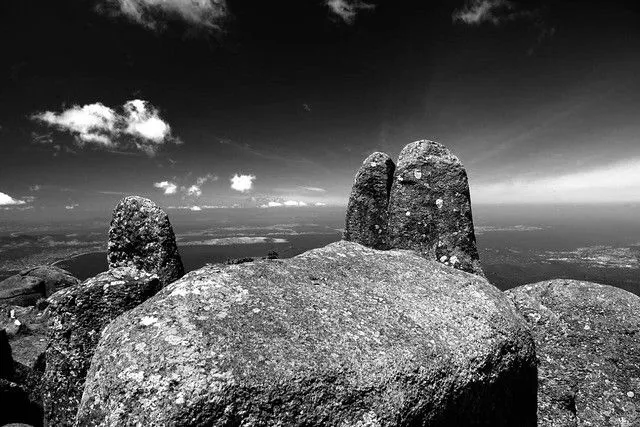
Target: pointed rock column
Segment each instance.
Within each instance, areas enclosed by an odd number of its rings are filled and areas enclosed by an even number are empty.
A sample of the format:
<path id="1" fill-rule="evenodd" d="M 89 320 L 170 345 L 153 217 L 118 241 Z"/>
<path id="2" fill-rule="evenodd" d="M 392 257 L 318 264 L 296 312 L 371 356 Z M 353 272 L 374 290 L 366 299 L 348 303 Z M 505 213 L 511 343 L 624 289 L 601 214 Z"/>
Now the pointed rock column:
<path id="1" fill-rule="evenodd" d="M 387 236 L 388 215 L 387 211 L 389 196 L 395 165 L 390 157 L 386 153 L 376 152 L 367 157 L 356 174 L 347 209 L 344 239 L 359 243 L 365 246 L 377 249 L 384 249 L 388 247 Z"/>
<path id="2" fill-rule="evenodd" d="M 436 142 L 425 140 L 409 143 L 402 151 L 399 158 L 390 195 L 389 208 L 389 239 L 391 247 L 414 250 L 428 257 L 461 270 L 482 275 L 475 238 L 467 174 L 460 160 L 444 146 Z"/>
<path id="3" fill-rule="evenodd" d="M 166 213 L 150 200 L 137 196 L 128 196 L 120 201 L 114 210 L 109 232 L 108 255 L 109 269 L 124 266 L 132 266 L 150 273 L 157 274 L 163 287 L 184 275 L 184 268 L 178 250 L 173 229 Z"/>

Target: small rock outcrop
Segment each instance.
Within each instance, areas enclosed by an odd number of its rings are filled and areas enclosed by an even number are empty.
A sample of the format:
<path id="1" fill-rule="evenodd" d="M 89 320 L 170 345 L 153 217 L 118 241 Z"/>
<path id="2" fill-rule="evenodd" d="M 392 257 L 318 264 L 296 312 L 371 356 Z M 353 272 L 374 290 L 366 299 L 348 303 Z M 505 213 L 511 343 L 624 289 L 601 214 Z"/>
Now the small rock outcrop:
<path id="1" fill-rule="evenodd" d="M 377 251 L 352 242 L 343 241 L 284 260 L 264 260 L 236 265 L 210 265 L 190 273 L 160 291 L 155 297 L 114 320 L 104 331 L 91 365 L 76 422 L 77 426 L 166 425 L 198 426 L 259 425 L 395 426 L 399 425 L 536 426 L 536 365 L 533 341 L 523 320 L 507 297 L 483 278 L 443 266 L 411 251 Z"/>
<path id="2" fill-rule="evenodd" d="M 48 319 L 48 310 L 42 310 L 36 306 L 23 307 L 21 306 L 6 306 L 0 309 L 0 327 L 6 331 L 12 350 L 13 359 L 18 362 L 30 368 L 35 369 L 42 364 L 46 347 L 46 335 Z"/>
<path id="3" fill-rule="evenodd" d="M 345 240 L 359 243 L 365 246 L 377 249 L 388 249 L 388 238 L 387 234 L 388 218 L 387 212 L 389 196 L 395 165 L 392 160 L 387 154 L 376 152 L 366 158 L 356 175 L 347 208 L 344 238 Z"/>
<path id="4" fill-rule="evenodd" d="M 76 413 L 93 353 L 104 327 L 117 317 L 138 305 L 156 293 L 161 287 L 156 275 L 130 267 L 119 267 L 100 274 L 80 284 L 59 291 L 50 298 L 50 314 L 48 334 L 49 341 L 46 351 L 46 367 L 42 383 L 46 425 L 62 426 L 73 425 Z"/>
<path id="5" fill-rule="evenodd" d="M 621 289 L 587 282 L 557 279 L 519 287 L 505 292 L 514 302 L 532 328 L 539 360 L 538 413 L 538 427 L 588 426 L 640 426 L 640 297 Z"/>
<path id="6" fill-rule="evenodd" d="M 472 215 L 468 179 L 465 169 L 459 159 L 444 146 L 436 142 L 425 140 L 409 143 L 400 154 L 390 194 L 389 207 L 389 241 L 391 247 L 414 250 L 428 257 L 461 270 L 482 275 L 476 243 Z"/>
<path id="7" fill-rule="evenodd" d="M 108 252 L 108 263 L 110 268 L 130 266 L 158 275 L 163 287 L 184 275 L 184 268 L 176 244 L 174 232 L 167 214 L 154 203 L 148 199 L 136 196 L 130 196 L 121 200 L 115 208 L 109 231 Z"/>
<path id="8" fill-rule="evenodd" d="M 0 304 L 7 305 L 30 306 L 35 305 L 38 300 L 43 298 L 47 298 L 57 291 L 66 287 L 74 285 L 81 282 L 65 270 L 55 266 L 47 266 L 45 265 L 23 270 L 17 274 L 6 279 L 0 282 Z"/>

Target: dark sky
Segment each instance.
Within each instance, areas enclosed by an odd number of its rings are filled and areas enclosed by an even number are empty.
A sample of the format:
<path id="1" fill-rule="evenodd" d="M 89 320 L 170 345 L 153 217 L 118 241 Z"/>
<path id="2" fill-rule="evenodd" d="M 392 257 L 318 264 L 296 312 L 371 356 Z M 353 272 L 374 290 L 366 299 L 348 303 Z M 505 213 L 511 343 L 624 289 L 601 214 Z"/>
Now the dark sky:
<path id="1" fill-rule="evenodd" d="M 123 194 L 142 194 L 167 207 L 247 206 L 302 202 L 309 204 L 345 204 L 356 168 L 368 154 L 379 149 L 395 157 L 406 143 L 419 139 L 438 140 L 451 148 L 468 167 L 474 203 L 640 202 L 640 8 L 637 1 L 485 0 L 362 1 L 332 0 L 196 0 L 3 1 L 0 7 L 0 156 L 0 215 L 10 219 L 32 214 L 44 218 L 63 217 L 71 212 L 107 212 Z"/>

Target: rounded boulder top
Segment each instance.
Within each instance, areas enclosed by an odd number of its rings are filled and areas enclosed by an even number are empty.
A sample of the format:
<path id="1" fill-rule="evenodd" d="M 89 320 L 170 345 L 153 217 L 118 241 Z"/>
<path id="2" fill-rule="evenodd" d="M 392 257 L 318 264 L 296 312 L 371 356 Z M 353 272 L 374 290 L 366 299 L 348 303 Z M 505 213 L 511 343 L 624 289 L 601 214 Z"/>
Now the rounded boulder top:
<path id="1" fill-rule="evenodd" d="M 163 286 L 175 281 L 184 275 L 184 269 L 175 240 L 175 235 L 167 214 L 151 200 L 137 196 L 128 196 L 121 200 L 115 207 L 109 231 L 108 253 L 107 255 L 110 268 L 125 266 L 132 266 L 158 275 Z"/>
<path id="2" fill-rule="evenodd" d="M 398 163 L 398 168 L 404 167 L 408 165 L 412 165 L 418 162 L 423 162 L 427 161 L 429 157 L 433 156 L 441 160 L 446 160 L 461 164 L 460 160 L 444 145 L 435 141 L 427 140 L 419 140 L 408 144 L 404 147 L 399 156 Z"/>
<path id="3" fill-rule="evenodd" d="M 640 297 L 621 289 L 610 286 L 574 280 L 557 279 L 518 287 L 505 291 L 531 327 L 539 361 L 538 374 L 538 426 L 640 426 L 639 400 L 640 394 Z"/>
<path id="4" fill-rule="evenodd" d="M 82 426 L 163 425 L 199 426 L 258 425 L 386 426 L 409 425 L 456 426 L 536 426 L 536 364 L 534 344 L 525 322 L 505 295 L 484 279 L 429 261 L 412 251 L 379 251 L 345 240 L 285 260 L 264 260 L 235 265 L 210 265 L 191 272 L 165 288 L 154 297 L 111 322 L 102 335 L 91 364 L 76 422 Z"/>
<path id="5" fill-rule="evenodd" d="M 387 239 L 388 217 L 387 211 L 389 196 L 395 165 L 392 159 L 386 153 L 376 152 L 366 158 L 356 174 L 347 209 L 344 238 L 345 240 L 357 242 L 366 246 L 378 249 L 383 249 L 387 247 Z"/>
<path id="6" fill-rule="evenodd" d="M 391 247 L 415 250 L 427 257 L 461 270 L 482 275 L 476 243 L 471 208 L 471 202 L 467 174 L 460 160 L 443 145 L 434 141 L 420 140 L 408 144 L 401 152 L 390 193 L 389 206 L 389 242 Z"/>

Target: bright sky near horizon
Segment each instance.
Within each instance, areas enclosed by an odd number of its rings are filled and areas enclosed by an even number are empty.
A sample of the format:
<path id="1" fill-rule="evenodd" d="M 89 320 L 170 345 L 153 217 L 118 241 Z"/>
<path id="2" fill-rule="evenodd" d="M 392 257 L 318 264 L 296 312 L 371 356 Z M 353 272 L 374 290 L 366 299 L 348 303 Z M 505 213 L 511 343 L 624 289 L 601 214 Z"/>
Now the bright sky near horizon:
<path id="1" fill-rule="evenodd" d="M 378 0 L 287 0 L 279 2 L 248 0 L 95 0 L 63 3 L 40 0 L 29 2 L 4 2 L 0 7 L 0 62 L 0 217 L 63 218 L 71 212 L 106 212 L 126 193 L 150 197 L 165 207 L 196 211 L 222 206 L 297 207 L 346 204 L 355 171 L 370 152 L 383 150 L 395 158 L 405 144 L 418 139 L 432 139 L 447 145 L 468 167 L 473 203 L 487 204 L 640 202 L 640 7 L 637 1 L 469 0 L 409 0 L 405 2 Z"/>

